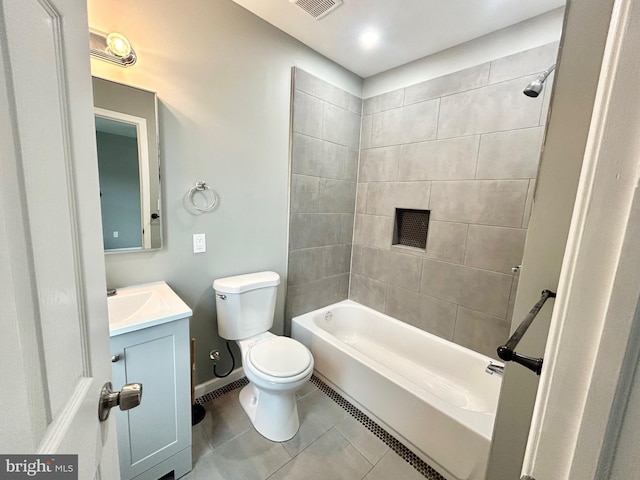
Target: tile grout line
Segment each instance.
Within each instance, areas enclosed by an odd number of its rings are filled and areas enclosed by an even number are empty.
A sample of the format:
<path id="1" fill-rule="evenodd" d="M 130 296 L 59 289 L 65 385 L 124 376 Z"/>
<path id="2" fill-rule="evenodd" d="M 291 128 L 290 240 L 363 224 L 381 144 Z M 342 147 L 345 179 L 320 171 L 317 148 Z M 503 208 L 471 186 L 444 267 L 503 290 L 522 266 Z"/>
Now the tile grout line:
<path id="1" fill-rule="evenodd" d="M 388 451 L 383 454 L 381 458 L 375 463 L 369 460 L 364 453 L 346 437 L 340 430 L 336 428 L 340 421 L 331 427 L 329 431 L 333 430 L 347 442 L 364 460 L 372 466 L 361 478 L 361 480 L 365 479 L 369 474 L 376 466 L 388 452 Z"/>
<path id="2" fill-rule="evenodd" d="M 285 452 L 289 457 L 289 459 L 282 465 L 273 472 L 266 477 L 265 480 L 268 480 L 272 478 L 279 472 L 283 469 L 291 462 L 302 452 L 300 452 L 297 454 L 292 456 L 286 448 L 281 444 L 280 445 Z M 307 446 L 303 451 L 306 450 Z"/>
<path id="3" fill-rule="evenodd" d="M 398 440 L 365 414 L 317 377 L 313 375 L 310 380 L 315 386 L 371 432 L 418 472 L 429 480 L 447 480 L 439 474 L 439 473 L 410 450 Z M 201 405 L 220 397 L 236 389 L 246 385 L 250 382 L 244 377 L 240 379 L 200 397 L 196 399 L 196 403 Z"/>

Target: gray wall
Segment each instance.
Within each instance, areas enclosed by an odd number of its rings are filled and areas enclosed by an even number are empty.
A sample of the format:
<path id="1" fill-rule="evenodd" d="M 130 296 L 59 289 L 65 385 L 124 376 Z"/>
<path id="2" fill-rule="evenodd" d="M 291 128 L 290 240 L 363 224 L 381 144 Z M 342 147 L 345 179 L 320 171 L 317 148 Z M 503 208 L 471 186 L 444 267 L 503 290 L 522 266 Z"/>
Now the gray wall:
<path id="1" fill-rule="evenodd" d="M 291 173 L 288 287 L 286 303 L 286 319 L 347 298 L 348 291 L 355 204 L 362 103 L 359 98 L 295 67 L 294 73 Z"/>
<path id="2" fill-rule="evenodd" d="M 138 156 L 138 142 L 135 138 L 101 132 L 96 132 L 101 201 L 104 249 L 133 248 L 142 247 L 141 205 Z M 114 231 L 118 231 L 118 237 L 113 236 Z"/>
<path id="3" fill-rule="evenodd" d="M 495 348 L 507 339 L 518 277 L 512 274 L 511 267 L 521 263 L 551 85 L 549 80 L 543 93 L 536 99 L 523 96 L 522 91 L 528 82 L 555 62 L 558 44 L 553 43 L 364 100 L 350 298 L 461 345 L 495 357 Z M 431 217 L 426 250 L 391 245 L 396 208 L 430 209 Z"/>
<path id="4" fill-rule="evenodd" d="M 283 332 L 287 250 L 291 66 L 296 65 L 356 95 L 360 95 L 362 80 L 229 0 L 191 0 L 185 10 L 185 3 L 172 0 L 139 0 L 135 2 L 88 0 L 89 25 L 103 31 L 119 31 L 128 36 L 138 54 L 138 63 L 126 69 L 92 59 L 92 73 L 97 76 L 158 92 L 159 103 L 160 145 L 165 245 L 160 251 L 110 255 L 106 259 L 108 285 L 115 287 L 164 280 L 194 309 L 190 332 L 197 340 L 197 383 L 213 378 L 208 351 L 216 347 L 227 357 L 224 343 L 217 335 L 214 293 L 211 286 L 214 278 L 269 269 L 279 273 L 283 281 L 278 291 L 274 332 Z M 219 194 L 219 204 L 213 212 L 195 216 L 184 207 L 185 194 L 196 181 L 206 181 Z M 192 236 L 195 232 L 207 235 L 207 253 L 192 254 Z M 221 362 L 220 370 L 228 369 L 229 363 Z"/>

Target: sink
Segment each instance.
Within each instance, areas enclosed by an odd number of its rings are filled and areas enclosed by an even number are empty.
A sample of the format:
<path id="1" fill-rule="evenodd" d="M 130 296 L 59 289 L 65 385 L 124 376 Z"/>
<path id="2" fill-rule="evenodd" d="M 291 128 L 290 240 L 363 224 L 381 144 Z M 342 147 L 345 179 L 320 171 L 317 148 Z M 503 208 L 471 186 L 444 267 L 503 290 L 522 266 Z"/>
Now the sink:
<path id="1" fill-rule="evenodd" d="M 148 291 L 126 295 L 114 296 L 108 300 L 108 306 L 110 323 L 119 323 L 130 319 L 136 315 L 140 315 L 145 313 L 160 312 L 169 308 L 165 301 L 154 291 Z"/>
<path id="2" fill-rule="evenodd" d="M 107 298 L 110 335 L 113 336 L 191 316 L 192 311 L 164 281 L 117 289 L 116 295 Z"/>

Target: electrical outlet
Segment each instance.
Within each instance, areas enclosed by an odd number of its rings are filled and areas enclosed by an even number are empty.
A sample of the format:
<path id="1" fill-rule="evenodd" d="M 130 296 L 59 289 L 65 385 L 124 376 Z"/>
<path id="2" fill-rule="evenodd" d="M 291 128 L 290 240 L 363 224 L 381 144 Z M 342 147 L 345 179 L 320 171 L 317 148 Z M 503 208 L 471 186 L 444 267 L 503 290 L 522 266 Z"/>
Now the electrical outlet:
<path id="1" fill-rule="evenodd" d="M 206 252 L 206 238 L 204 233 L 200 234 L 193 234 L 193 253 L 202 253 Z"/>

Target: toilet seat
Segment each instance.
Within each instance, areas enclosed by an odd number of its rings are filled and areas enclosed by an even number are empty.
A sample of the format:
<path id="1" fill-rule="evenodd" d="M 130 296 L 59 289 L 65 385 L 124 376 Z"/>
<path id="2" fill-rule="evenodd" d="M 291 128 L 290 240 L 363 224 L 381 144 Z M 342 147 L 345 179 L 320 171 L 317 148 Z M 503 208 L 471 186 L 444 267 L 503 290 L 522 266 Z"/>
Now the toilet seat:
<path id="1" fill-rule="evenodd" d="M 297 341 L 287 337 L 274 336 L 263 341 L 258 342 L 251 346 L 246 356 L 247 361 L 256 373 L 282 380 L 297 376 L 307 371 L 312 362 L 312 356 L 308 349 L 303 345 Z"/>

